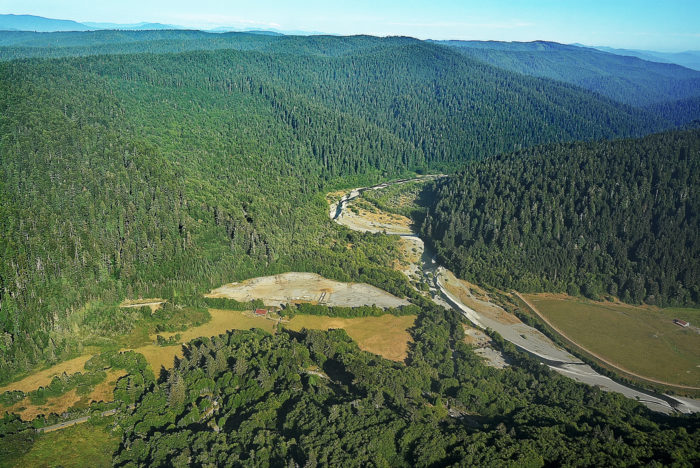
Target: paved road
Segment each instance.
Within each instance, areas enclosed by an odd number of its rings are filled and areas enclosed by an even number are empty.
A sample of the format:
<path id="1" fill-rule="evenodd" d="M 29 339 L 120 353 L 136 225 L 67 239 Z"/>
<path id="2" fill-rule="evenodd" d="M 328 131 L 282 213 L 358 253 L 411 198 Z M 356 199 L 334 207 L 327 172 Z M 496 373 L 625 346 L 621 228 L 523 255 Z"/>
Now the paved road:
<path id="1" fill-rule="evenodd" d="M 439 292 L 443 303 L 447 303 L 454 310 L 462 314 L 476 326 L 482 328 L 491 327 L 504 338 L 561 374 L 588 385 L 597 386 L 606 391 L 615 391 L 638 401 L 652 410 L 668 414 L 677 411 L 685 413 L 700 412 L 700 401 L 642 391 L 626 386 L 600 374 L 577 358 L 556 345 L 539 331 L 522 323 L 512 324 L 504 324 L 486 315 L 481 314 L 462 303 L 459 299 L 447 291 L 441 280 L 441 271 L 449 271 L 438 265 L 433 255 L 426 251 L 422 257 L 423 271 L 430 285 Z M 381 184 L 370 187 L 354 189 L 337 203 L 331 206 L 329 214 L 332 219 L 349 227 L 353 227 L 351 223 L 342 223 L 342 216 L 348 202 L 356 198 L 364 191 L 385 188 L 391 185 L 404 183 L 423 178 L 416 178 Z M 416 233 L 412 233 L 403 237 L 417 237 Z"/>

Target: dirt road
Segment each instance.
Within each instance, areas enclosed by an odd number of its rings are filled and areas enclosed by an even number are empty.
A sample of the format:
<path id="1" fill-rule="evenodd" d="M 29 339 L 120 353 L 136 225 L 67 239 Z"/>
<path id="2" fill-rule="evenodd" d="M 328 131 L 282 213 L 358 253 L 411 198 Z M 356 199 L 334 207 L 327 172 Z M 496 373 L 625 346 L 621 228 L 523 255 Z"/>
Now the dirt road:
<path id="1" fill-rule="evenodd" d="M 560 335 L 572 344 L 586 353 L 594 357 L 598 360 L 623 373 L 633 376 L 642 380 L 671 387 L 695 390 L 700 390 L 700 387 L 680 385 L 651 378 L 643 376 L 611 362 L 600 355 L 588 349 L 577 343 L 565 333 L 550 321 L 529 301 L 519 293 L 515 291 L 515 293 L 531 310 L 534 313 L 558 334 Z"/>
<path id="2" fill-rule="evenodd" d="M 49 426 L 37 429 L 37 433 L 43 433 L 50 432 L 67 428 L 77 424 L 81 424 L 88 421 L 89 416 L 86 416 L 74 419 Z M 110 416 L 116 414 L 117 410 L 113 408 L 112 410 L 108 410 L 101 413 L 102 417 Z"/>

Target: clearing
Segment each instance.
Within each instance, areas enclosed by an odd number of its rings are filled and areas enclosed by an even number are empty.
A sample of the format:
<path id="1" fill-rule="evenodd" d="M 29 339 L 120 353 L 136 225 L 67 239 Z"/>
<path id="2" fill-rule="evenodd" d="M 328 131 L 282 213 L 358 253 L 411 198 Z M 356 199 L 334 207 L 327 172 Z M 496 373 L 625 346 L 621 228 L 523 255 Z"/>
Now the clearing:
<path id="1" fill-rule="evenodd" d="M 216 336 L 234 329 L 246 330 L 253 328 L 260 328 L 272 334 L 274 327 L 274 321 L 264 318 L 255 317 L 249 312 L 213 309 L 208 309 L 212 319 L 203 325 L 192 327 L 184 331 L 169 333 L 158 333 L 165 338 L 180 334 L 181 338 L 178 343 L 186 343 L 195 338 Z M 162 367 L 169 369 L 173 367 L 175 357 L 182 357 L 182 344 L 163 346 L 153 344 L 135 348 L 134 352 L 142 353 L 157 376 Z M 151 340 L 156 341 L 156 335 L 151 335 Z"/>
<path id="2" fill-rule="evenodd" d="M 346 207 L 336 220 L 340 224 L 344 225 L 354 230 L 365 232 L 385 232 L 388 234 L 409 235 L 413 234 L 411 227 L 412 221 L 408 218 L 401 215 L 385 212 L 378 209 L 362 198 L 357 198 L 347 203 Z"/>
<path id="3" fill-rule="evenodd" d="M 336 306 L 354 307 L 375 305 L 384 308 L 393 308 L 410 304 L 407 300 L 398 298 L 387 292 L 373 286 L 362 283 L 347 283 L 330 280 L 314 273 L 299 273 L 294 272 L 271 276 L 254 278 L 238 283 L 231 283 L 220 287 L 210 292 L 207 297 L 217 297 L 230 298 L 242 302 L 247 302 L 257 299 L 262 299 L 267 306 L 279 306 L 289 303 L 309 303 Z"/>
<path id="4" fill-rule="evenodd" d="M 28 452 L 5 465 L 4 461 L 0 460 L 0 466 L 35 467 L 92 467 L 112 467 L 112 455 L 118 447 L 120 439 L 116 434 L 110 433 L 106 427 L 87 423 L 72 426 L 60 431 L 49 432 L 39 435 Z"/>
<path id="5" fill-rule="evenodd" d="M 558 332 L 584 349 L 625 372 L 674 385 L 700 387 L 700 331 L 692 326 L 700 323 L 700 309 L 662 309 L 646 306 L 635 306 L 619 303 L 591 301 L 559 294 L 529 294 L 523 295 L 552 326 Z M 673 323 L 674 317 L 690 321 L 691 327 L 683 328 Z"/>
<path id="6" fill-rule="evenodd" d="M 118 307 L 125 308 L 133 308 L 144 307 L 148 306 L 151 310 L 151 313 L 155 313 L 166 301 L 165 299 L 157 298 L 150 298 L 144 299 L 124 300 Z"/>
<path id="7" fill-rule="evenodd" d="M 416 315 L 398 316 L 387 314 L 377 317 L 343 318 L 309 315 L 297 315 L 283 325 L 287 328 L 298 331 L 304 328 L 324 330 L 343 328 L 361 349 L 394 361 L 402 361 L 407 357 L 408 347 L 411 337 L 408 331 L 413 325 L 416 319 Z"/>
<path id="8" fill-rule="evenodd" d="M 35 390 L 40 387 L 49 385 L 54 376 L 60 375 L 64 373 L 71 374 L 84 371 L 84 364 L 93 356 L 89 355 L 84 355 L 55 365 L 43 370 L 38 371 L 22 379 L 0 388 L 0 393 L 4 392 L 17 390 L 25 392 L 29 392 Z"/>
<path id="9" fill-rule="evenodd" d="M 24 421 L 31 421 L 41 414 L 46 415 L 53 413 L 60 414 L 77 405 L 84 406 L 88 406 L 92 401 L 96 402 L 103 401 L 108 402 L 113 400 L 113 393 L 117 380 L 124 375 L 126 375 L 126 371 L 120 369 L 108 371 L 106 379 L 94 387 L 94 389 L 87 395 L 81 395 L 77 393 L 77 389 L 72 389 L 60 396 L 47 398 L 46 403 L 37 405 L 33 404 L 28 397 L 23 399 L 11 406 L 5 407 L 0 406 L 0 415 L 7 413 L 13 413 L 18 414 Z"/>

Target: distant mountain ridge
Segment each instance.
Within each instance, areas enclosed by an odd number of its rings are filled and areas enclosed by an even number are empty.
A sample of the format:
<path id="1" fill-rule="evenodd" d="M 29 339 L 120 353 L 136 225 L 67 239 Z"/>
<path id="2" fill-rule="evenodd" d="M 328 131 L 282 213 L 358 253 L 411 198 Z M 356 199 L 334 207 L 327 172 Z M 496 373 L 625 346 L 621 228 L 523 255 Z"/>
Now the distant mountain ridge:
<path id="1" fill-rule="evenodd" d="M 596 46 L 595 49 L 618 55 L 636 57 L 644 60 L 665 63 L 672 63 L 696 70 L 700 70 L 700 50 L 693 50 L 681 52 L 664 52 L 641 50 L 619 49 L 601 46 Z"/>
<path id="2" fill-rule="evenodd" d="M 533 76 L 552 79 L 576 85 L 603 95 L 622 103 L 639 107 L 644 107 L 664 102 L 675 101 L 700 96 L 700 72 L 676 64 L 653 62 L 636 57 L 620 55 L 586 47 L 543 41 L 523 42 L 473 41 L 437 41 L 456 50 L 463 54 L 507 70 Z"/>
<path id="3" fill-rule="evenodd" d="M 46 18 L 32 15 L 25 15 L 3 14 L 0 17 L 0 30 L 23 31 L 48 32 L 69 31 L 87 31 L 93 28 L 71 20 L 63 20 Z"/>
<path id="4" fill-rule="evenodd" d="M 83 24 L 91 28 L 98 29 L 134 30 L 164 30 L 187 29 L 191 29 L 182 26 L 176 25 L 158 23 L 148 22 L 143 22 L 131 24 L 122 24 L 106 22 L 84 22 Z"/>
<path id="5" fill-rule="evenodd" d="M 30 15 L 0 14 L 0 31 L 60 32 L 108 30 L 134 31 L 155 30 L 201 30 L 215 33 L 236 32 L 247 32 L 264 35 L 322 35 L 326 33 L 315 31 L 303 31 L 297 30 L 283 31 L 272 28 L 267 29 L 259 28 L 244 28 L 229 26 L 224 26 L 208 29 L 203 29 L 171 24 L 166 24 L 155 22 L 124 23 L 102 22 L 78 22 L 71 20 L 62 20 Z"/>

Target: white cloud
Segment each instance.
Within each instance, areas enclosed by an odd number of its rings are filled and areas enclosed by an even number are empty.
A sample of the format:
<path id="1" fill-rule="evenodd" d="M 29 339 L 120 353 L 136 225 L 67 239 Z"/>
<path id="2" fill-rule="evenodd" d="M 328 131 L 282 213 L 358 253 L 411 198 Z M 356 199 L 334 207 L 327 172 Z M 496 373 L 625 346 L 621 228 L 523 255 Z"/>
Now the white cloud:
<path id="1" fill-rule="evenodd" d="M 501 22 L 427 22 L 423 23 L 419 22 L 391 22 L 387 24 L 394 26 L 411 27 L 434 28 L 469 28 L 492 29 L 515 29 L 519 28 L 532 27 L 536 25 L 535 23 L 517 20 Z"/>
<path id="2" fill-rule="evenodd" d="M 168 16 L 170 22 L 181 24 L 184 26 L 200 28 L 211 28 L 227 26 L 236 27 L 259 27 L 278 28 L 282 26 L 276 22 L 262 21 L 228 15 L 204 14 L 173 14 Z"/>

